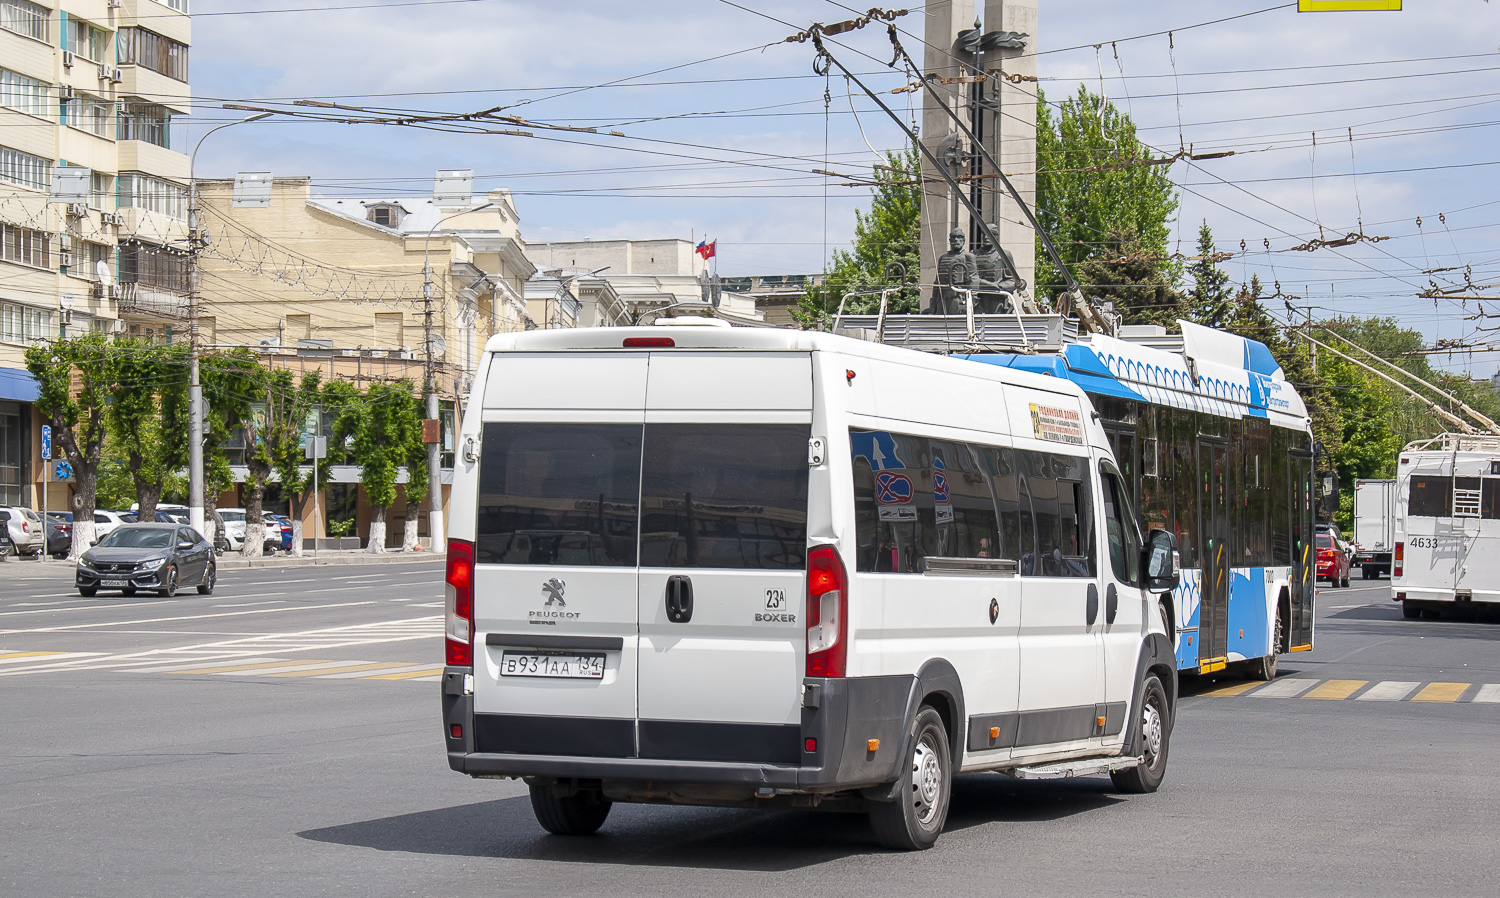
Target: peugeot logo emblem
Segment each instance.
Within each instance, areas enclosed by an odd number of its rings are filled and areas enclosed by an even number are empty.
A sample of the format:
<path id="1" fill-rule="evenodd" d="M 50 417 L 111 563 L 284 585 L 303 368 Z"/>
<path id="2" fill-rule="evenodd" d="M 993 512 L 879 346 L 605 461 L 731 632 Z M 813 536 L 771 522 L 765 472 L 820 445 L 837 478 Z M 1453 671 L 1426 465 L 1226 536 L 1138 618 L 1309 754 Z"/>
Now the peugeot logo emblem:
<path id="1" fill-rule="evenodd" d="M 547 597 L 544 607 L 550 606 L 567 607 L 563 596 L 565 589 L 565 582 L 554 576 L 543 583 L 541 588 Z"/>

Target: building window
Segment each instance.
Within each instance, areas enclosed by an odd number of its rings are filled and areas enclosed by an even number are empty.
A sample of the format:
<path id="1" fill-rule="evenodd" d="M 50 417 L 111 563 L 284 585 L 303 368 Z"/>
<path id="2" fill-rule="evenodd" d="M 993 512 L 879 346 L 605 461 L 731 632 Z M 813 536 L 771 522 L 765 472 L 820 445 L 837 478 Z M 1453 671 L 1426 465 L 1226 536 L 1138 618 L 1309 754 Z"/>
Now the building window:
<path id="1" fill-rule="evenodd" d="M 110 105 L 94 97 L 83 95 L 70 99 L 60 100 L 60 123 L 82 130 L 100 137 L 109 137 Z"/>
<path id="2" fill-rule="evenodd" d="M 367 214 L 367 219 L 373 223 L 392 229 L 398 228 L 405 212 L 398 206 L 388 204 L 370 205 Z"/>
<path id="3" fill-rule="evenodd" d="M 47 190 L 50 184 L 50 164 L 49 160 L 16 150 L 0 146 L 0 180 L 39 190 Z"/>
<path id="4" fill-rule="evenodd" d="M 139 65 L 179 81 L 188 82 L 188 46 L 179 42 L 139 27 L 126 27 L 118 32 L 118 55 L 120 65 Z"/>
<path id="5" fill-rule="evenodd" d="M 149 288 L 180 294 L 189 293 L 188 256 L 183 253 L 171 251 L 163 247 L 139 243 L 123 243 L 119 249 L 119 279 L 122 284 L 137 283 Z"/>
<path id="6" fill-rule="evenodd" d="M 77 261 L 81 268 L 73 275 L 92 281 L 99 281 L 100 263 L 104 265 L 106 271 L 113 271 L 114 247 L 104 244 L 84 241 L 77 253 L 78 257 Z"/>
<path id="7" fill-rule="evenodd" d="M 181 13 L 188 13 L 188 0 L 155 0 L 159 3 Z"/>
<path id="8" fill-rule="evenodd" d="M 84 20 L 69 16 L 65 21 L 65 28 L 63 36 L 63 48 L 83 58 L 96 63 L 105 63 L 108 44 L 108 33 Z"/>
<path id="9" fill-rule="evenodd" d="M 10 342 L 29 343 L 50 339 L 56 336 L 53 330 L 53 314 L 51 310 L 34 308 L 10 303 L 2 303 L 0 307 L 0 341 Z"/>
<path id="10" fill-rule="evenodd" d="M 49 41 L 49 9 L 27 0 L 0 0 L 0 28 L 43 41 Z"/>
<path id="11" fill-rule="evenodd" d="M 45 232 L 3 223 L 0 223 L 0 260 L 44 268 L 50 268 L 50 235 Z"/>
<path id="12" fill-rule="evenodd" d="M 89 203 L 91 207 L 101 210 L 108 210 L 112 208 L 109 203 L 113 190 L 113 177 L 106 173 L 93 171 L 90 177 L 90 194 Z"/>
<path id="13" fill-rule="evenodd" d="M 137 207 L 184 221 L 187 217 L 188 191 L 183 186 L 147 175 L 133 172 L 120 174 L 118 178 L 117 203 L 119 207 Z"/>
<path id="14" fill-rule="evenodd" d="M 44 118 L 48 117 L 48 86 L 45 82 L 5 69 L 0 69 L 0 104 L 27 114 Z"/>
<path id="15" fill-rule="evenodd" d="M 117 137 L 121 140 L 141 140 L 169 150 L 170 112 L 164 107 L 152 104 L 127 103 L 121 105 Z"/>

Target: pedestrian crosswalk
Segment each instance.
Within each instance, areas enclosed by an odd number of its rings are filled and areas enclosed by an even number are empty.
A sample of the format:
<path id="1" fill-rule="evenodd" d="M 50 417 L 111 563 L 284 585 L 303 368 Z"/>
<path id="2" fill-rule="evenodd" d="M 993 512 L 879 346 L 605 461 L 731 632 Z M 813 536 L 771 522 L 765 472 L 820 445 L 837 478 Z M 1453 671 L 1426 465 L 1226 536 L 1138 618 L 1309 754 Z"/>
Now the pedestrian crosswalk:
<path id="1" fill-rule="evenodd" d="M 1211 686 L 1192 694 L 1213 698 L 1243 697 L 1267 699 L 1284 699 L 1338 701 L 1346 700 L 1365 701 L 1443 703 L 1500 703 L 1500 684 L 1456 682 L 1380 681 L 1350 679 L 1319 679 L 1295 677 L 1283 677 L 1268 683 L 1253 681 L 1231 682 Z"/>

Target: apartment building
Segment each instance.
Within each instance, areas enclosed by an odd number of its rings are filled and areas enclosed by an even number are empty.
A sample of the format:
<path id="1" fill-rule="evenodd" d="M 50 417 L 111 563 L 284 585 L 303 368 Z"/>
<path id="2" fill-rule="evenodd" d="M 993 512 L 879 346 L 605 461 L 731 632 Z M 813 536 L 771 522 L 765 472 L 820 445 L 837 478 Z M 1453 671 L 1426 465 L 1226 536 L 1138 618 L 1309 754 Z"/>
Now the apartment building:
<path id="1" fill-rule="evenodd" d="M 186 230 L 188 158 L 170 139 L 172 118 L 189 112 L 190 21 L 185 0 L 0 0 L 0 503 L 41 506 L 40 421 L 32 406 L 37 388 L 24 367 L 24 347 L 37 340 L 72 335 L 94 328 L 113 330 L 144 282 L 163 279 L 157 269 L 180 270 L 180 265 L 157 265 L 156 259 L 178 259 Z M 66 488 L 54 490 L 54 509 L 68 496 Z"/>

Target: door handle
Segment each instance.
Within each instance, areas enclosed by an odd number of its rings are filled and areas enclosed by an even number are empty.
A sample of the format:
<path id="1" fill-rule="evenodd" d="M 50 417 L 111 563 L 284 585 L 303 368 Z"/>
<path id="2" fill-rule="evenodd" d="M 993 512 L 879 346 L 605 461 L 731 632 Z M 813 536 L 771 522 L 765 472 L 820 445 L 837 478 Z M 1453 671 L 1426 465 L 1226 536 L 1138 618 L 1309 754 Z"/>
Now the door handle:
<path id="1" fill-rule="evenodd" d="M 1107 586 L 1105 605 L 1105 618 L 1107 624 L 1112 625 L 1116 618 L 1118 610 L 1118 593 L 1115 585 L 1112 583 Z"/>
<path id="2" fill-rule="evenodd" d="M 690 621 L 693 613 L 693 592 L 690 578 L 683 575 L 673 575 L 668 578 L 666 585 L 665 603 L 669 621 L 675 623 L 685 623 Z"/>
<path id="3" fill-rule="evenodd" d="M 1088 583 L 1087 596 L 1086 613 L 1088 626 L 1093 626 L 1097 619 L 1099 611 L 1099 597 L 1097 588 L 1094 583 Z"/>

